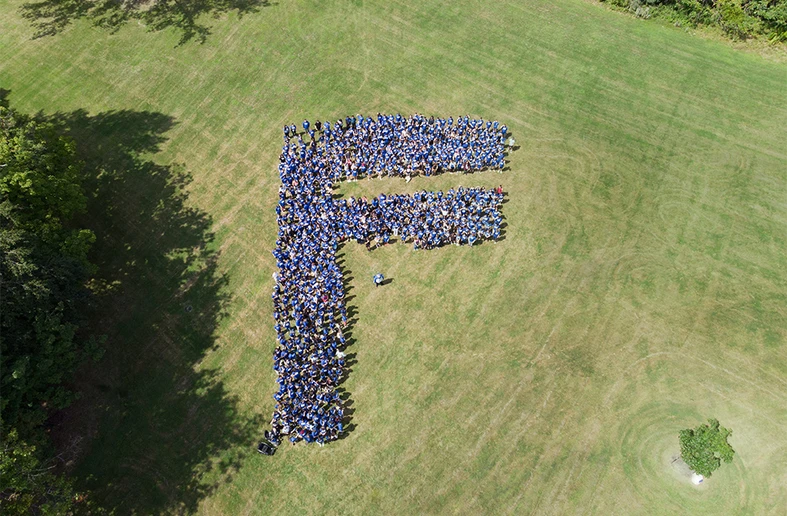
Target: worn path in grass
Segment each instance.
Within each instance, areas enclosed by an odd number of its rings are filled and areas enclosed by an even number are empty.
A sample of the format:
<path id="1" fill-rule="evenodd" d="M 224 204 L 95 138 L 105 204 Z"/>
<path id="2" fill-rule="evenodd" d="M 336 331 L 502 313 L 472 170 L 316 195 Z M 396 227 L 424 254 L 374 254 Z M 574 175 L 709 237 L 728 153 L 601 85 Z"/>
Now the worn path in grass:
<path id="1" fill-rule="evenodd" d="M 176 47 L 176 32 L 149 34 L 132 25 L 111 36 L 80 22 L 56 38 L 34 40 L 16 11 L 19 2 L 0 2 L 0 83 L 18 109 L 60 113 L 89 144 L 82 148 L 95 174 L 94 224 L 103 240 L 94 252 L 107 293 L 99 318 L 110 337 L 105 363 L 79 376 L 87 397 L 63 417 L 56 433 L 63 442 L 82 436 L 76 472 L 97 498 L 123 513 L 200 512 L 211 514 L 508 512 L 513 513 L 782 513 L 787 503 L 787 204 L 787 67 L 655 24 L 645 24 L 580 1 L 452 2 L 279 2 L 254 15 L 217 19 L 205 44 Z M 273 334 L 270 299 L 280 127 L 285 123 L 378 111 L 482 116 L 506 121 L 521 148 L 510 156 L 510 171 L 465 177 L 365 182 L 340 186 L 342 196 L 502 183 L 508 193 L 506 238 L 501 243 L 418 252 L 397 244 L 369 253 L 359 245 L 341 249 L 357 315 L 352 370 L 344 386 L 352 400 L 354 430 L 329 447 L 283 447 L 273 459 L 258 457 L 251 446 L 271 411 Z M 677 448 L 677 431 L 710 417 L 732 429 L 736 459 L 699 488 L 691 487 L 669 463 Z M 370 277 L 379 270 L 394 282 L 374 290 Z"/>

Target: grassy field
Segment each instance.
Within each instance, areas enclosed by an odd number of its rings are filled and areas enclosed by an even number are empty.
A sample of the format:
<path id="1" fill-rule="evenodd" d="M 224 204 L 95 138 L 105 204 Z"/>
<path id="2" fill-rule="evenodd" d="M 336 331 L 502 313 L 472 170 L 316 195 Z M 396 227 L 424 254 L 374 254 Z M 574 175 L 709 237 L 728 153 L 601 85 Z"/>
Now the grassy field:
<path id="1" fill-rule="evenodd" d="M 787 502 L 787 65 L 576 0 L 279 2 L 247 16 L 215 19 L 206 43 L 179 46 L 175 30 L 149 34 L 135 22 L 111 36 L 81 21 L 57 37 L 30 40 L 31 29 L 16 11 L 21 2 L 0 0 L 0 85 L 19 110 L 55 116 L 81 141 L 92 205 L 85 221 L 99 236 L 93 258 L 100 267 L 96 287 L 103 292 L 96 320 L 109 338 L 104 362 L 79 373 L 84 399 L 58 418 L 52 435 L 71 455 L 81 486 L 118 513 L 293 514 L 486 513 L 717 514 L 785 514 Z M 253 447 L 272 411 L 274 386 L 271 302 L 278 155 L 283 123 L 377 111 L 481 116 L 506 122 L 520 144 L 506 173 L 342 185 L 342 195 L 504 184 L 506 239 L 496 244 L 418 252 L 397 244 L 371 253 L 349 244 L 342 251 L 355 313 L 351 372 L 343 387 L 352 400 L 352 432 L 331 445 L 284 447 L 272 458 L 259 457 Z M 711 417 L 732 429 L 736 459 L 697 489 L 671 463 L 678 450 L 677 431 Z M 374 290 L 370 277 L 379 269 L 394 282 Z"/>

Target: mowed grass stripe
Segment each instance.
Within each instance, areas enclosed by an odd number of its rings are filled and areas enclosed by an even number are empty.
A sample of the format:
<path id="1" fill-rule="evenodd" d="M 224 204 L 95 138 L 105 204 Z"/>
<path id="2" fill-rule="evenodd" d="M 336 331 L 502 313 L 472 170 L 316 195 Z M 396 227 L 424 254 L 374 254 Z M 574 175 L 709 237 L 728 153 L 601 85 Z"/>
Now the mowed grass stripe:
<path id="1" fill-rule="evenodd" d="M 178 499 L 195 498 L 205 513 L 539 512 L 665 513 L 679 511 L 769 513 L 787 504 L 784 431 L 785 315 L 785 178 L 786 67 L 668 28 L 639 22 L 579 1 L 485 4 L 467 2 L 320 4 L 291 1 L 236 20 L 234 14 L 215 22 L 207 44 L 173 48 L 178 36 L 129 26 L 112 38 L 81 23 L 55 39 L 28 41 L 14 3 L 4 5 L 0 78 L 16 106 L 30 110 L 152 110 L 175 118 L 153 160 L 181 164 L 192 176 L 189 203 L 211 215 L 220 271 L 228 277 L 229 308 L 197 366 L 168 347 L 188 346 L 189 335 L 129 333 L 125 346 L 153 351 L 168 341 L 164 357 L 204 371 L 212 370 L 243 418 L 270 415 L 275 384 L 269 361 L 274 341 L 269 301 L 274 265 L 276 168 L 282 123 L 380 111 L 482 116 L 507 121 L 520 145 L 506 174 L 341 185 L 342 195 L 358 195 L 503 183 L 508 192 L 506 240 L 471 249 L 454 247 L 416 254 L 403 245 L 368 253 L 360 246 L 344 246 L 359 319 L 354 329 L 356 362 L 345 386 L 352 396 L 356 429 L 345 439 L 324 448 L 282 449 L 273 461 L 260 461 L 249 447 L 211 449 L 216 461 L 239 453 L 239 471 L 213 491 L 187 496 L 174 485 L 185 479 L 176 449 L 156 460 L 132 461 L 111 438 L 161 431 L 161 439 L 131 440 L 137 446 L 172 442 L 163 429 L 120 417 L 102 424 L 107 446 L 93 449 L 80 472 L 123 481 L 98 493 L 113 503 L 125 499 L 143 512 L 177 511 Z M 686 490 L 662 461 L 678 430 L 712 414 L 735 430 L 736 464 L 721 470 L 704 491 Z M 208 429 L 231 431 L 209 404 L 161 373 L 147 386 L 124 380 L 137 396 L 152 400 L 172 390 L 194 405 Z M 376 291 L 367 278 L 380 269 L 395 282 Z M 202 485 L 224 477 L 187 462 Z M 152 240 L 146 250 L 153 265 L 164 262 Z M 149 283 L 170 287 L 152 267 Z M 156 474 L 143 466 L 169 464 Z"/>

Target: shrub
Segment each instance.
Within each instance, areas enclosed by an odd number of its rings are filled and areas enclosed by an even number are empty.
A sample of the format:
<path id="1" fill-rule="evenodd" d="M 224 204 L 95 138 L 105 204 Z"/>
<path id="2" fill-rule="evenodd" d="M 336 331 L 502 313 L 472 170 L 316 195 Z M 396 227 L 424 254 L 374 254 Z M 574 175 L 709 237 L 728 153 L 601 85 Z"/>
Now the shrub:
<path id="1" fill-rule="evenodd" d="M 628 10 L 641 18 L 660 17 L 679 25 L 686 25 L 694 27 L 705 26 L 719 27 L 731 39 L 745 39 L 760 34 L 765 36 L 772 42 L 787 42 L 787 0 L 601 0 L 607 4 Z"/>
<path id="2" fill-rule="evenodd" d="M 680 431 L 679 436 L 681 452 L 681 456 L 686 463 L 693 471 L 706 477 L 710 477 L 714 471 L 720 467 L 722 460 L 727 463 L 732 462 L 734 451 L 727 441 L 732 432 L 728 429 L 721 427 L 719 421 L 715 419 L 710 419 L 707 424 L 701 425 L 693 429 L 687 429 Z"/>

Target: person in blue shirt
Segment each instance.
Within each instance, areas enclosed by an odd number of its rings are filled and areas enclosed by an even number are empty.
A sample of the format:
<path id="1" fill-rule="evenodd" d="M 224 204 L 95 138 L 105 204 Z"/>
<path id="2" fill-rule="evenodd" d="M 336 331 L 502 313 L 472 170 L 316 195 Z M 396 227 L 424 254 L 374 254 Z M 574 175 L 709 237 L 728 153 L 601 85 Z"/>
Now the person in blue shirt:
<path id="1" fill-rule="evenodd" d="M 274 255 L 279 270 L 272 297 L 277 343 L 273 358 L 279 389 L 274 396 L 276 403 L 269 436 L 280 442 L 288 436 L 293 443 L 304 440 L 321 444 L 338 438 L 343 431 L 343 408 L 336 392 L 345 365 L 343 351 L 349 323 L 345 304 L 342 273 L 335 259 L 340 243 L 347 241 L 389 243 L 391 235 L 401 235 L 401 241 L 413 241 L 414 249 L 429 249 L 453 243 L 464 244 L 499 236 L 501 193 L 481 188 L 461 188 L 444 193 L 418 192 L 412 195 L 381 196 L 371 199 L 332 199 L 334 182 L 352 177 L 405 177 L 440 174 L 453 169 L 471 172 L 503 163 L 505 126 L 464 117 L 446 120 L 417 114 L 410 116 L 378 114 L 376 119 L 359 115 L 337 120 L 333 129 L 328 121 L 312 132 L 304 119 L 304 131 L 312 137 L 307 144 L 293 125 L 283 131 L 285 137 L 278 169 L 281 180 L 276 214 L 279 228 Z M 373 277 L 376 287 L 385 281 L 380 272 Z"/>

